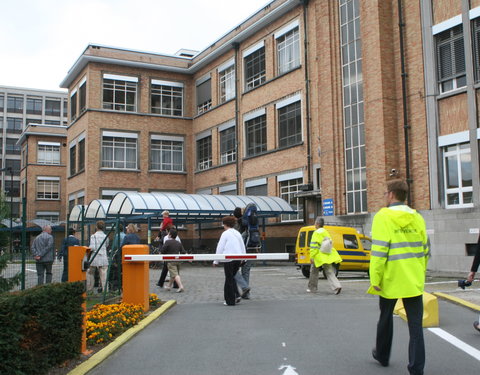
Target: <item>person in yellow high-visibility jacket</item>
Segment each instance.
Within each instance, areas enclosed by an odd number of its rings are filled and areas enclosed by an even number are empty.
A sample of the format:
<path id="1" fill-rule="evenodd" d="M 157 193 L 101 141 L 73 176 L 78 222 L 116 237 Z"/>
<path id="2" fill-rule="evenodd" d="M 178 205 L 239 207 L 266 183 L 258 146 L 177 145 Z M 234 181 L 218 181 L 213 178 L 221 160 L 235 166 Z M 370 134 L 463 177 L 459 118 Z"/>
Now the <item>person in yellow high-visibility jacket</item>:
<path id="1" fill-rule="evenodd" d="M 409 360 L 408 369 L 410 373 L 416 375 L 423 374 L 425 362 L 425 350 L 422 325 L 423 311 L 423 294 L 429 251 L 429 243 L 424 219 L 419 213 L 404 204 L 408 193 L 408 186 L 406 182 L 401 180 L 394 180 L 387 184 L 386 198 L 388 207 L 382 209 L 375 215 L 372 225 L 372 244 L 370 264 L 370 286 L 368 293 L 379 295 L 380 316 L 377 326 L 376 345 L 372 352 L 373 357 L 383 366 L 388 366 L 391 352 L 393 333 L 393 311 L 398 298 L 402 298 L 407 317 L 410 336 L 409 345 Z"/>
<path id="2" fill-rule="evenodd" d="M 310 258 L 311 266 L 307 292 L 316 292 L 318 287 L 319 269 L 321 266 L 324 271 L 331 289 L 338 295 L 341 291 L 341 285 L 335 274 L 335 270 L 334 263 L 340 263 L 342 260 L 336 249 L 332 246 L 328 254 L 321 251 L 321 246 L 325 237 L 331 238 L 331 237 L 327 230 L 323 228 L 324 224 L 324 219 L 318 216 L 315 221 L 315 225 L 316 229 L 313 234 L 310 244 Z"/>

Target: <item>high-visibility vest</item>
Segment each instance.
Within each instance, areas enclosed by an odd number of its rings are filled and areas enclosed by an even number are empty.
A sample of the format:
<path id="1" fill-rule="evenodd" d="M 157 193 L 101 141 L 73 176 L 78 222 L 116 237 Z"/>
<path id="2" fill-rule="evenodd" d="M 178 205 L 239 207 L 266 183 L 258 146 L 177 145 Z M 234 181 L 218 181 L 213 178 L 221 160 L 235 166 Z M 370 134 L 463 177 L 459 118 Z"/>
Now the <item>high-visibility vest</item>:
<path id="1" fill-rule="evenodd" d="M 331 237 L 327 230 L 323 228 L 319 228 L 314 231 L 310 244 L 310 259 L 313 259 L 317 268 L 325 264 L 340 263 L 342 260 L 340 256 L 334 247 L 332 247 L 330 254 L 325 254 L 320 251 L 320 247 L 324 238 L 328 236 L 330 239 Z"/>
<path id="2" fill-rule="evenodd" d="M 371 286 L 367 293 L 377 294 L 385 298 L 405 298 L 417 296 L 423 294 L 428 258 L 430 254 L 425 222 L 421 215 L 406 205 L 396 205 L 387 208 L 383 208 L 375 215 L 372 225 L 372 243 L 370 263 L 370 278 Z M 381 291 L 374 290 L 373 286 L 381 287 Z"/>

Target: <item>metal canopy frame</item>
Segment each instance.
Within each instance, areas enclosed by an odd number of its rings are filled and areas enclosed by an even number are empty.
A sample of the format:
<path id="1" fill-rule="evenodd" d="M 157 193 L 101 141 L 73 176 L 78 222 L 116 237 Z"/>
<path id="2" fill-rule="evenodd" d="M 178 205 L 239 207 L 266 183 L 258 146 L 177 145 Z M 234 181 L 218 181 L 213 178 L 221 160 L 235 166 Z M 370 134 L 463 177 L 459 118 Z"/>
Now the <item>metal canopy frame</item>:
<path id="1" fill-rule="evenodd" d="M 213 195 L 192 194 L 169 192 L 144 193 L 134 192 L 119 192 L 110 200 L 93 200 L 86 208 L 78 205 L 73 208 L 69 216 L 69 223 L 90 222 L 98 220 L 112 221 L 120 219 L 135 222 L 148 222 L 153 219 L 161 219 L 163 210 L 168 210 L 172 218 L 177 222 L 186 224 L 220 220 L 224 216 L 231 215 L 235 207 L 245 207 L 252 202 L 258 207 L 257 215 L 262 218 L 273 217 L 283 214 L 294 214 L 298 213 L 286 201 L 279 197 L 259 196 Z M 82 208 L 84 214 L 82 219 Z"/>

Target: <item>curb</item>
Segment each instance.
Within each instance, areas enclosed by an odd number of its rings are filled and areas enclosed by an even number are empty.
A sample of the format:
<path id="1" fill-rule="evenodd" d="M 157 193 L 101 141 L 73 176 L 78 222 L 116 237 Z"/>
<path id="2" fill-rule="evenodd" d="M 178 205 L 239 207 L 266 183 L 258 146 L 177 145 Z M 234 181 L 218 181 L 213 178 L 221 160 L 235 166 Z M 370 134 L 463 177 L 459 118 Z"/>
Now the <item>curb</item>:
<path id="1" fill-rule="evenodd" d="M 438 297 L 452 302 L 463 306 L 475 311 L 480 312 L 480 305 L 475 304 L 464 300 L 460 298 L 452 296 L 448 294 L 440 292 L 435 292 L 431 294 L 433 294 Z"/>
<path id="2" fill-rule="evenodd" d="M 150 314 L 135 326 L 129 329 L 118 337 L 108 345 L 93 355 L 84 362 L 68 373 L 68 375 L 84 375 L 95 367 L 107 358 L 134 336 L 145 328 L 151 323 L 176 304 L 176 300 L 170 300 L 166 302 L 159 308 Z"/>

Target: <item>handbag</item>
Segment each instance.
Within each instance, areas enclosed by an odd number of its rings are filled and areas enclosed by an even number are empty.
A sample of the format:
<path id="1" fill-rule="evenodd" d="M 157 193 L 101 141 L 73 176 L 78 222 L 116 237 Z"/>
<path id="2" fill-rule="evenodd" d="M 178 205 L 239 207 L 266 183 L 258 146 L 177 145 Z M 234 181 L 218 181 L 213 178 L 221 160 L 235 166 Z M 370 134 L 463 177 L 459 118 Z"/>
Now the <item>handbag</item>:
<path id="1" fill-rule="evenodd" d="M 330 237 L 324 237 L 324 239 L 323 239 L 320 247 L 320 251 L 325 254 L 330 254 L 333 246 L 332 241 Z"/>

